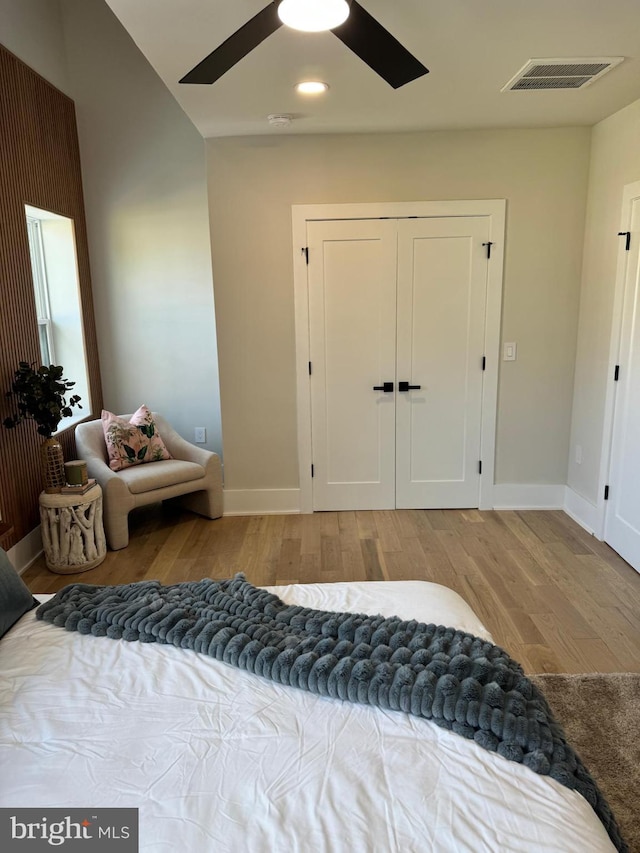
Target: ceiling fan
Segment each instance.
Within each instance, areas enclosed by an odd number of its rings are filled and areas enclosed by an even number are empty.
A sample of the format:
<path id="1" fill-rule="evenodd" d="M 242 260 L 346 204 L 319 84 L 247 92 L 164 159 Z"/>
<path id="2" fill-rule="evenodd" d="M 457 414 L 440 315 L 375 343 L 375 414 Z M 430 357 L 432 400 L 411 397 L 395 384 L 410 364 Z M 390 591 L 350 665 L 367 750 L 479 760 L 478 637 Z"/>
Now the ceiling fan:
<path id="1" fill-rule="evenodd" d="M 428 73 L 428 69 L 355 0 L 274 0 L 205 58 L 178 82 L 185 84 L 212 84 L 284 24 L 306 31 L 324 31 L 329 30 L 391 86 L 396 89 Z M 304 16 L 308 13 L 318 13 L 321 20 L 310 21 Z"/>

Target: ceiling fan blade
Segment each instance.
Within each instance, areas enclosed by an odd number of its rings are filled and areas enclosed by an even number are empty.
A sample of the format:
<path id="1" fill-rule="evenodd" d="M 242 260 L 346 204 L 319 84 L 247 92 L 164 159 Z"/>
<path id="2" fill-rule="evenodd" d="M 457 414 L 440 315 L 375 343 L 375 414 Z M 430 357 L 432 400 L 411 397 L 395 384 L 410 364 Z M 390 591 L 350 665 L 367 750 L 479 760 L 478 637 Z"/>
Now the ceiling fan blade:
<path id="1" fill-rule="evenodd" d="M 212 84 L 274 32 L 282 26 L 282 22 L 277 14 L 278 2 L 272 2 L 245 24 L 197 65 L 181 79 L 179 83 L 204 84 Z"/>
<path id="2" fill-rule="evenodd" d="M 428 69 L 418 60 L 390 33 L 355 0 L 351 0 L 350 15 L 345 22 L 332 31 L 340 40 L 395 89 L 428 73 Z"/>

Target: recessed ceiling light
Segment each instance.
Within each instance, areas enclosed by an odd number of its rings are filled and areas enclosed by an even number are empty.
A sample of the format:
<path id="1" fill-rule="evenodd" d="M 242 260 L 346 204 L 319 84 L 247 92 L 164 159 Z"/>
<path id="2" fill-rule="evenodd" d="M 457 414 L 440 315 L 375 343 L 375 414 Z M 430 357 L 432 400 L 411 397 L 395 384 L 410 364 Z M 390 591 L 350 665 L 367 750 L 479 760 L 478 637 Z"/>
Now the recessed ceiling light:
<path id="1" fill-rule="evenodd" d="M 309 95 L 324 94 L 329 88 L 328 84 L 320 81 L 304 81 L 297 84 L 295 88 L 299 93 Z"/>

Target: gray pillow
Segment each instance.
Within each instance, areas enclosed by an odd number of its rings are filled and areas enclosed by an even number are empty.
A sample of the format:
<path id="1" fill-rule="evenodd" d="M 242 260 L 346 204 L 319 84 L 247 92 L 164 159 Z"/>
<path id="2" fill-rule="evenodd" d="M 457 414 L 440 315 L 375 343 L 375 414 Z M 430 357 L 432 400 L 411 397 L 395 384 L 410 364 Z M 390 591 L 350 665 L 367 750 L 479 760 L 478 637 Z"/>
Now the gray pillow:
<path id="1" fill-rule="evenodd" d="M 5 551 L 0 548 L 0 638 L 27 612 L 38 605 L 38 601 L 34 598 L 11 564 Z"/>

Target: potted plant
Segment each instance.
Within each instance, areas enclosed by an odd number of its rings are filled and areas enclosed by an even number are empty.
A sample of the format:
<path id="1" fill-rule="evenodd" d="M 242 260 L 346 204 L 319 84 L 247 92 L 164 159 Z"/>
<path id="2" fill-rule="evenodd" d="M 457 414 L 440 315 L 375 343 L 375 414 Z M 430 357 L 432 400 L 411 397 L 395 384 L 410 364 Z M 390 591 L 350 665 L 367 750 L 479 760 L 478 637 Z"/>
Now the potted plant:
<path id="1" fill-rule="evenodd" d="M 64 463 L 61 444 L 52 437 L 63 417 L 71 417 L 73 406 L 81 408 L 79 395 L 71 395 L 67 401 L 68 394 L 75 384 L 63 378 L 64 367 L 54 365 L 37 367 L 35 363 L 20 362 L 9 392 L 5 396 L 14 400 L 17 410 L 12 416 L 5 419 L 3 425 L 9 429 L 16 427 L 24 420 L 34 420 L 37 425 L 37 432 L 44 437 L 41 454 L 46 493 L 59 492 L 64 482 Z"/>

